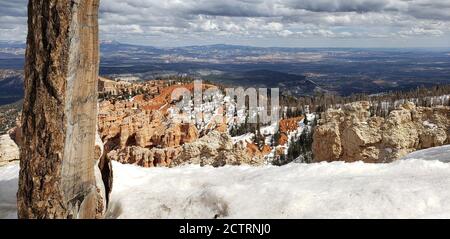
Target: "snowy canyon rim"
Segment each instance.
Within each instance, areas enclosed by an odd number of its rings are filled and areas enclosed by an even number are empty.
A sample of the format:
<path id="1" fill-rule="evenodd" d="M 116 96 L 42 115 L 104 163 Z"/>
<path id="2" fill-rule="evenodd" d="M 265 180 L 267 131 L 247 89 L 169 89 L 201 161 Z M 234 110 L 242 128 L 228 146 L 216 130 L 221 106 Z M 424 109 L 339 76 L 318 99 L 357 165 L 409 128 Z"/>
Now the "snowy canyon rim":
<path id="1" fill-rule="evenodd" d="M 83 212 L 86 207 L 90 212 L 94 204 L 93 197 L 97 197 L 95 190 L 100 191 L 104 190 L 107 185 L 105 183 L 104 187 L 95 188 L 96 185 L 92 184 L 93 179 L 91 162 L 85 162 L 82 158 L 93 158 L 94 153 L 92 147 L 94 138 L 93 123 L 88 123 L 85 121 L 95 121 L 95 114 L 91 111 L 95 108 L 93 104 L 96 94 L 84 95 L 94 91 L 96 85 L 91 83 L 96 81 L 95 73 L 98 69 L 94 69 L 96 64 L 96 56 L 91 56 L 94 52 L 89 50 L 77 56 L 76 51 L 84 51 L 87 49 L 82 49 L 85 44 L 79 44 L 79 37 L 83 35 L 76 31 L 70 33 L 74 36 L 69 49 L 69 64 L 68 69 L 70 77 L 61 83 L 58 79 L 47 78 L 46 72 L 41 72 L 35 71 L 28 75 L 36 74 L 36 81 L 44 84 L 43 90 L 35 87 L 40 87 L 40 84 L 34 85 L 28 79 L 28 93 L 25 104 L 28 104 L 24 115 L 28 117 L 22 125 L 27 126 L 28 134 L 28 142 L 36 142 L 33 133 L 37 131 L 38 136 L 43 135 L 55 136 L 55 140 L 51 137 L 45 143 L 44 147 L 37 146 L 37 148 L 45 150 L 45 154 L 53 153 L 50 149 L 54 147 L 58 148 L 62 156 L 62 182 L 63 188 L 62 193 L 55 193 L 57 198 L 52 199 L 57 202 L 49 204 L 57 205 L 60 200 L 62 204 L 69 203 L 69 213 L 59 209 L 49 208 L 54 212 L 43 212 L 39 205 L 29 212 L 25 212 L 22 205 L 21 211 L 22 217 L 76 217 L 95 216 L 89 212 Z M 249 106 L 248 110 L 251 116 L 249 119 L 250 123 L 260 121 L 264 123 L 271 122 L 278 122 L 278 111 L 280 107 L 277 101 L 280 93 L 271 92 L 271 103 L 269 108 L 267 101 L 267 89 L 263 88 L 261 89 L 251 88 L 245 89 L 241 88 L 225 90 L 226 96 L 223 97 L 236 98 L 238 105 L 237 109 L 246 107 L 246 99 L 249 98 Z M 199 120 L 201 115 L 209 114 L 209 116 L 213 116 L 212 112 L 206 111 L 201 107 L 204 101 L 208 103 L 208 98 L 214 97 L 222 93 L 212 89 L 207 89 L 203 94 L 203 85 L 194 87 L 194 98 L 189 90 L 182 88 L 171 95 L 171 99 L 174 101 L 182 100 L 177 105 L 179 113 L 180 112 L 196 115 L 194 122 Z M 55 115 L 60 116 L 54 112 L 58 112 L 58 104 L 55 105 L 52 96 L 58 102 L 63 102 L 64 110 L 62 117 L 66 123 L 65 127 L 61 127 L 63 132 L 62 135 L 54 132 L 58 130 L 59 125 L 51 122 Z M 89 182 L 82 182 L 81 186 L 79 182 L 72 181 L 79 175 L 85 175 L 85 173 L 79 172 L 76 165 L 79 160 L 84 161 L 80 163 L 83 169 L 88 168 Z M 94 25 L 80 23 L 78 20 L 83 20 L 84 16 L 78 16 L 75 8 L 74 13 L 74 20 L 71 24 L 72 30 L 76 29 L 79 25 L 85 25 L 88 29 Z M 82 87 L 78 87 L 82 82 L 78 79 L 83 78 L 83 75 L 88 75 L 90 86 L 88 90 L 84 91 Z M 37 192 L 32 188 L 26 188 L 27 184 L 23 184 L 22 190 L 28 191 L 28 194 L 23 194 L 24 197 L 35 196 Z M 76 63 L 81 61 L 76 57 L 89 56 L 90 55 L 91 59 L 82 59 L 82 67 L 89 65 L 87 69 L 77 69 Z M 59 176 L 57 170 L 56 172 L 49 169 L 50 173 L 46 173 L 46 179 L 50 178 L 57 181 Z M 102 198 L 96 202 L 103 204 L 99 214 L 103 214 L 105 209 L 105 196 L 108 197 L 103 191 L 101 196 Z M 85 157 L 76 157 L 74 156 L 78 148 L 84 148 L 83 153 L 86 153 Z M 95 41 L 99 40 L 95 38 L 86 39 L 89 43 L 87 45 L 95 48 Z M 37 116 L 31 113 L 33 104 L 39 106 Z M 48 155 L 43 154 L 35 157 L 36 161 L 43 161 Z M 33 123 L 37 121 L 40 122 L 40 118 L 44 120 L 44 128 L 40 124 L 38 128 Z M 45 102 L 51 106 L 48 112 L 43 112 L 41 108 L 46 108 Z M 88 135 L 90 140 L 82 141 L 79 135 Z M 41 99 L 39 93 L 49 91 L 50 97 L 44 95 Z M 39 182 L 39 174 L 30 176 L 34 180 Z M 62 85 L 62 94 L 54 88 L 55 84 L 58 88 Z M 27 180 L 22 171 L 20 181 Z M 89 106 L 83 105 L 79 102 L 89 101 Z M 98 178 L 98 171 L 95 166 L 95 178 Z M 192 112 L 190 102 L 193 97 L 193 110 Z M 270 116 L 266 115 L 269 109 L 273 112 Z M 56 173 L 56 177 L 48 177 L 51 173 Z M 238 118 L 238 123 L 244 121 L 244 118 Z M 190 202 L 194 203 L 197 198 L 193 197 Z M 89 14 L 88 19 L 96 15 L 94 14 Z M 53 167 L 58 169 L 60 165 L 53 165 Z M 205 196 L 201 191 L 199 198 Z M 50 126 L 45 126 L 45 122 L 49 122 Z M 45 187 L 49 190 L 55 190 L 51 187 Z M 206 196 L 210 196 L 209 192 L 207 188 Z M 40 99 L 45 103 L 40 106 Z M 224 121 L 218 116 L 217 121 Z M 85 199 L 89 201 L 87 206 L 84 201 Z M 59 63 L 60 58 L 54 61 Z M 228 216 L 228 207 L 227 213 L 222 216 Z M 32 68 L 29 63 L 28 70 Z M 34 186 L 39 187 L 39 185 L 28 184 Z M 62 195 L 62 200 L 57 199 Z M 27 141 L 24 147 L 28 147 Z M 101 157 L 95 159 L 101 161 Z M 217 205 L 213 205 L 215 211 Z M 37 101 L 34 94 L 37 94 Z M 51 56 L 58 54 L 48 54 Z M 65 83 L 68 87 L 63 87 Z M 440 139 L 443 134 L 439 134 Z M 35 165 L 30 165 L 31 169 Z M 88 191 L 92 189 L 92 194 Z M 215 198 L 216 194 L 211 194 Z M 186 112 L 187 107 L 190 111 Z M 22 155 L 28 156 L 22 152 Z M 102 174 L 100 178 L 104 179 Z M 49 195 L 43 195 L 44 198 Z M 428 137 L 435 136 L 425 135 Z M 52 140 L 58 141 L 53 143 Z M 86 107 L 90 109 L 85 110 Z M 100 162 L 94 161 L 98 164 Z M 43 56 L 37 56 L 38 58 Z M 73 110 L 72 106 L 75 106 Z M 76 145 L 71 144 L 76 143 Z"/>

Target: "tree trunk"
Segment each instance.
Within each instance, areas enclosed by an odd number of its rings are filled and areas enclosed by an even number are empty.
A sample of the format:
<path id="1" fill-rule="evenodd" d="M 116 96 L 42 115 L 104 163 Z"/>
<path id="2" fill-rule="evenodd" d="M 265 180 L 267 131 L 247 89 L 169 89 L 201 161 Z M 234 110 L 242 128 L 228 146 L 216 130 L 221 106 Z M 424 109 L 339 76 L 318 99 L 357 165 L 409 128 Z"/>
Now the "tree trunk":
<path id="1" fill-rule="evenodd" d="M 28 6 L 28 31 L 25 72 L 25 96 L 22 119 L 22 140 L 18 200 L 18 218 L 99 218 L 105 214 L 107 193 L 99 173 L 95 144 L 97 117 L 97 89 L 99 58 L 98 27 L 98 12 L 99 0 L 30 0 Z"/>

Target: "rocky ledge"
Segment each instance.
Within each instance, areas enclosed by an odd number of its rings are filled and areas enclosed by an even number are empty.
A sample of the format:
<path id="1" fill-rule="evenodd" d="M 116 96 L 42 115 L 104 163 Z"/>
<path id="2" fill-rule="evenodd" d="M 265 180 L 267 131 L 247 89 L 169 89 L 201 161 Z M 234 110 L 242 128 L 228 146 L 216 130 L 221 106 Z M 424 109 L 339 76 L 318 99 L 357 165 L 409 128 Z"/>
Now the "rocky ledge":
<path id="1" fill-rule="evenodd" d="M 417 107 L 411 103 L 407 103 L 395 110 L 391 111 L 387 118 L 371 117 L 370 112 L 370 102 L 356 102 L 344 106 L 340 109 L 332 109 L 325 112 L 322 116 L 318 128 L 317 126 L 314 133 L 313 154 L 316 162 L 325 161 L 342 161 L 351 162 L 360 160 L 370 163 L 377 163 L 390 162 L 398 159 L 414 151 L 444 145 L 450 143 L 450 107 L 438 106 L 440 107 Z"/>
<path id="2" fill-rule="evenodd" d="M 11 162 L 20 160 L 19 159 L 19 149 L 16 143 L 11 139 L 9 134 L 5 134 L 0 136 L 0 166 L 3 166 Z"/>

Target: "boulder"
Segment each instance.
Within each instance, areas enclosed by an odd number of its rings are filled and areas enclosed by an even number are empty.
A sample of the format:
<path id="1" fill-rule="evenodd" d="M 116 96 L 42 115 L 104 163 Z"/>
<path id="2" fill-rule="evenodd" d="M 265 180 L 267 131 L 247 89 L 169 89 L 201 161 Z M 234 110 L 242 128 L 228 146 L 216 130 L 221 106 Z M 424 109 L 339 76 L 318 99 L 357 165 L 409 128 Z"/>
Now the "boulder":
<path id="1" fill-rule="evenodd" d="M 386 119 L 378 117 L 370 117 L 369 110 L 371 105 L 367 102 L 356 102 L 344 106 L 340 109 L 331 109 L 323 113 L 322 117 L 314 132 L 313 153 L 315 162 L 326 161 L 341 161 L 352 162 L 361 160 L 370 163 L 376 163 L 389 162 L 400 158 L 414 151 L 443 145 L 449 143 L 450 119 L 450 107 L 438 106 L 440 107 L 417 107 L 412 103 L 408 102 L 396 109 L 390 112 Z"/>
<path id="2" fill-rule="evenodd" d="M 10 138 L 9 134 L 5 134 L 0 136 L 0 166 L 2 166 L 11 162 L 20 160 L 19 159 L 19 149 L 15 142 Z"/>
<path id="3" fill-rule="evenodd" d="M 221 133 L 216 131 L 212 131 L 205 136 L 194 142 L 183 145 L 179 156 L 172 162 L 172 166 L 187 164 L 211 165 L 217 167 L 227 165 L 239 165 L 243 164 L 254 165 L 259 165 L 263 163 L 263 157 L 252 157 L 246 152 L 247 150 L 243 144 L 239 144 L 233 145 L 232 138 L 226 133 Z"/>

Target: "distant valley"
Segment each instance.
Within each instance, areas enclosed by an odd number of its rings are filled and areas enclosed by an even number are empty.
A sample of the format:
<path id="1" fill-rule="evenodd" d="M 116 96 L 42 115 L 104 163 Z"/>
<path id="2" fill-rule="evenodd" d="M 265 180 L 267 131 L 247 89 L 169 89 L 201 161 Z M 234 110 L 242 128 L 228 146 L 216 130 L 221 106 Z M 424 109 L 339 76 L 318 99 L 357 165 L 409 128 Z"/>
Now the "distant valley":
<path id="1" fill-rule="evenodd" d="M 220 83 L 243 86 L 254 85 L 270 87 L 276 86 L 295 95 L 314 94 L 316 90 L 333 92 L 345 96 L 357 93 L 374 94 L 394 90 L 407 90 L 421 86 L 429 86 L 445 84 L 450 84 L 450 49 L 375 49 L 309 48 L 263 48 L 243 46 L 219 45 L 166 48 L 142 47 L 122 44 L 115 42 L 102 43 L 101 74 L 107 76 L 125 74 L 136 74 L 145 79 L 177 74 L 187 74 Z M 318 87 L 311 87 L 311 81 Z M 288 80 L 291 84 L 283 86 Z M 262 78 L 260 72 L 266 72 Z M 301 78 L 308 81 L 302 83 Z"/>
<path id="2" fill-rule="evenodd" d="M 450 49 L 379 49 L 307 48 L 265 48 L 242 46 L 224 45 L 195 46 L 171 48 L 159 48 L 148 46 L 139 46 L 114 42 L 101 42 L 101 61 L 100 74 L 109 78 L 126 80 L 130 79 L 140 81 L 162 78 L 170 76 L 189 76 L 228 86 L 259 87 L 279 87 L 283 93 L 296 96 L 313 95 L 319 92 L 327 92 L 345 96 L 358 93 L 373 94 L 395 90 L 408 90 L 423 86 L 428 87 L 436 85 L 450 84 Z M 16 42 L 0 42 L 0 69 L 22 70 L 25 44 Z M 20 82 L 20 79 L 0 75 L 0 88 L 2 95 L 0 104 L 10 103 L 17 98 L 22 85 L 14 85 L 10 82 Z"/>
<path id="3" fill-rule="evenodd" d="M 22 99 L 24 94 L 23 83 L 23 71 L 17 70 L 4 70 L 0 69 L 0 106 L 3 105 L 12 103 Z"/>

